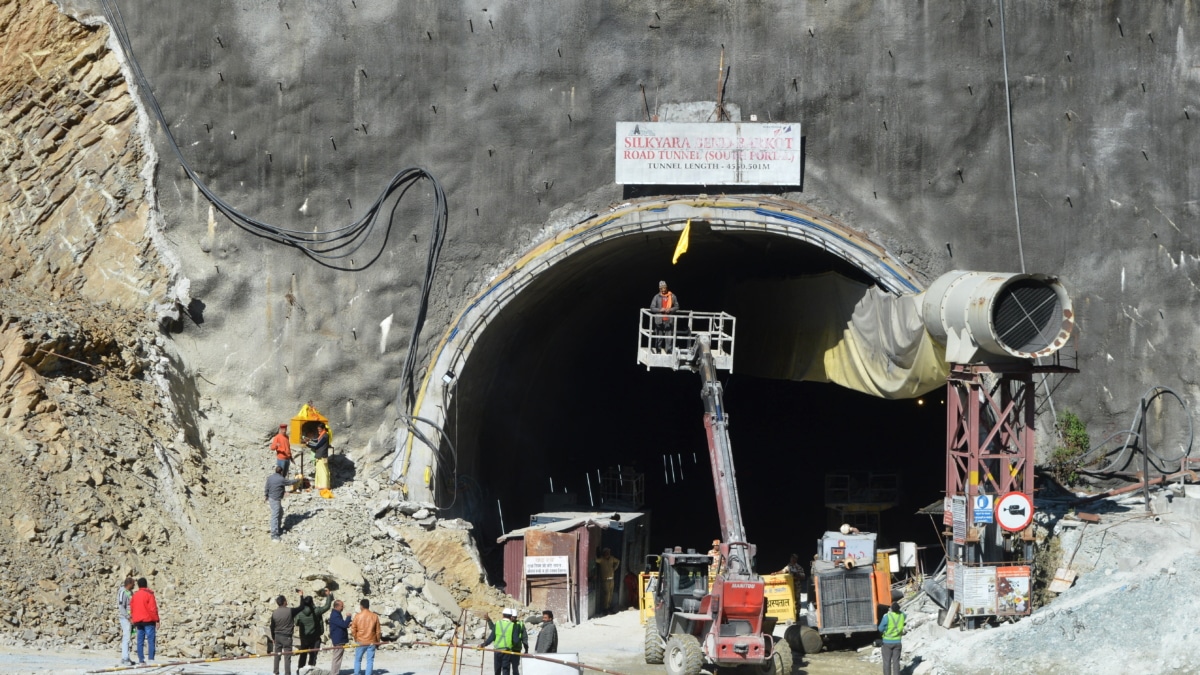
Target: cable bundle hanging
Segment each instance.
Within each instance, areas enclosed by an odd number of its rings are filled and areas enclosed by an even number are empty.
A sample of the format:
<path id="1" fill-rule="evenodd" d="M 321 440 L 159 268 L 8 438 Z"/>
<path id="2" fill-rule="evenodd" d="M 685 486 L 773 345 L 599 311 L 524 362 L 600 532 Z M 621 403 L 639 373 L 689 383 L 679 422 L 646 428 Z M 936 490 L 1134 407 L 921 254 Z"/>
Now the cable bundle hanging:
<path id="1" fill-rule="evenodd" d="M 193 169 L 184 156 L 134 54 L 129 36 L 118 8 L 109 0 L 102 0 L 103 11 L 124 53 L 137 85 L 148 105 L 158 120 L 171 148 L 186 173 L 213 206 L 240 228 L 250 233 L 302 251 L 311 258 L 324 266 L 345 271 L 366 269 L 379 258 L 390 234 L 394 214 L 400 200 L 416 180 L 424 178 L 432 182 L 435 198 L 435 212 L 430 254 L 435 263 L 441 245 L 448 214 L 445 193 L 439 181 L 430 173 L 420 167 L 408 167 L 397 172 L 380 195 L 362 217 L 347 225 L 328 230 L 305 231 L 272 225 L 246 215 L 216 195 Z M 390 211 L 386 230 L 378 251 L 364 264 L 343 267 L 338 261 L 349 257 L 359 250 L 370 237 L 385 203 L 396 191 L 400 191 Z"/>
<path id="2" fill-rule="evenodd" d="M 433 224 L 418 307 L 403 368 L 398 402 L 400 409 L 411 412 L 413 383 L 420 334 L 426 317 L 430 292 L 448 221 L 448 205 L 443 187 L 433 175 L 420 167 L 408 167 L 397 172 L 380 195 L 363 216 L 348 225 L 328 230 L 303 231 L 275 226 L 246 215 L 216 195 L 192 168 L 184 156 L 136 58 L 120 11 L 111 0 L 100 0 L 104 14 L 123 52 L 138 89 L 159 122 L 171 148 L 187 175 L 213 206 L 240 228 L 252 234 L 298 249 L 317 263 L 334 270 L 359 271 L 371 266 L 381 255 L 390 235 L 399 202 L 419 179 L 431 181 L 435 199 Z M 385 204 L 394 193 L 398 193 L 388 213 L 388 222 L 378 249 L 364 264 L 341 265 L 340 261 L 354 254 L 370 239 Z"/>

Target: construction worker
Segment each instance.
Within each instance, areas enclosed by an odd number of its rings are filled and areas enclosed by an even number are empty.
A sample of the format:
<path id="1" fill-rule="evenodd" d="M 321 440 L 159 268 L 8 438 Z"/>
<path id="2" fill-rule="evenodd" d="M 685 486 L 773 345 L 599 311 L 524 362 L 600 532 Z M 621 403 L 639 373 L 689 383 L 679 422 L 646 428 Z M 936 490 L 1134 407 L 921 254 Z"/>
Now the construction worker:
<path id="1" fill-rule="evenodd" d="M 679 311 L 679 303 L 675 294 L 669 291 L 667 282 L 659 281 L 659 291 L 652 299 L 650 309 L 652 313 L 661 315 L 652 318 L 652 326 L 655 337 L 651 350 L 656 353 L 666 351 L 668 347 L 666 336 L 671 335 L 675 326 L 671 315 Z"/>
<path id="2" fill-rule="evenodd" d="M 519 675 L 517 658 L 516 654 L 508 654 L 503 652 L 518 651 L 522 643 L 520 638 L 524 633 L 523 629 L 515 619 L 516 614 L 515 610 L 504 607 L 500 621 L 496 622 L 495 627 L 481 646 L 485 647 L 492 645 L 495 650 L 494 655 L 494 669 L 495 675 Z"/>
<path id="3" fill-rule="evenodd" d="M 721 570 L 721 562 L 720 540 L 715 538 L 712 542 L 712 547 L 707 554 L 712 557 L 712 561 L 709 566 L 709 581 L 712 582 Z"/>
<path id="4" fill-rule="evenodd" d="M 883 667 L 883 675 L 901 675 L 901 659 L 902 636 L 905 624 L 906 616 L 901 610 L 898 602 L 893 602 L 889 610 L 880 621 L 878 628 L 882 635 L 881 646 L 881 651 Z"/>
<path id="5" fill-rule="evenodd" d="M 271 450 L 275 452 L 276 456 L 277 465 L 281 467 L 284 475 L 287 475 L 292 457 L 290 442 L 287 433 L 287 423 L 280 424 L 278 432 L 273 438 L 270 445 Z"/>
<path id="6" fill-rule="evenodd" d="M 792 553 L 790 557 L 788 565 L 777 573 L 781 574 L 786 573 L 791 575 L 794 595 L 793 598 L 797 607 L 801 601 L 802 595 L 805 591 L 806 585 L 806 574 L 803 564 L 800 563 L 798 554 Z"/>
<path id="7" fill-rule="evenodd" d="M 595 562 L 600 583 L 601 596 L 598 610 L 600 614 L 606 614 L 612 612 L 614 584 L 615 576 L 620 567 L 620 559 L 613 556 L 609 548 L 603 548 L 600 556 Z"/>
<path id="8" fill-rule="evenodd" d="M 330 477 L 328 465 L 329 449 L 329 440 L 327 427 L 323 424 L 318 424 L 318 435 L 307 442 L 307 446 L 313 451 L 316 466 L 315 471 L 314 485 L 317 490 L 330 489 Z"/>

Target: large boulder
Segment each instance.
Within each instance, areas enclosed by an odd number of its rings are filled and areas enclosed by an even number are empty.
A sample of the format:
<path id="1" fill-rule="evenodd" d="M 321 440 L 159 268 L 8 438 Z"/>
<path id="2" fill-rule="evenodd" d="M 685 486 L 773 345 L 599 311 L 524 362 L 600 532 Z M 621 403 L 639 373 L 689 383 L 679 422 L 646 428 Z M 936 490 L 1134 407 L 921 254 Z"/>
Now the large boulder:
<path id="1" fill-rule="evenodd" d="M 361 569 L 357 564 L 345 557 L 341 556 L 333 556 L 330 560 L 327 571 L 340 581 L 357 588 L 361 588 L 366 582 Z"/>

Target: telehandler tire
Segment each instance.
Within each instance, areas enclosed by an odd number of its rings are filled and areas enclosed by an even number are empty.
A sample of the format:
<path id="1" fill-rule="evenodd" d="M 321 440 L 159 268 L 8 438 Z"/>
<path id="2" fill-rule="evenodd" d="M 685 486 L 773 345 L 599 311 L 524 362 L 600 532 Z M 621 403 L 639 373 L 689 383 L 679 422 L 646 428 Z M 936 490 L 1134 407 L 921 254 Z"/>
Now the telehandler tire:
<path id="1" fill-rule="evenodd" d="M 772 655 L 771 666 L 770 670 L 765 670 L 764 675 L 791 675 L 793 667 L 793 653 L 790 645 L 784 640 L 776 640 L 774 646 L 774 651 Z"/>
<path id="2" fill-rule="evenodd" d="M 704 658 L 701 646 L 694 636 L 685 634 L 671 635 L 667 642 L 664 658 L 666 669 L 669 675 L 699 675 L 703 665 Z"/>
<path id="3" fill-rule="evenodd" d="M 645 626 L 644 647 L 644 656 L 646 664 L 662 664 L 664 659 L 664 645 L 663 641 L 659 635 L 654 621 L 652 620 Z"/>

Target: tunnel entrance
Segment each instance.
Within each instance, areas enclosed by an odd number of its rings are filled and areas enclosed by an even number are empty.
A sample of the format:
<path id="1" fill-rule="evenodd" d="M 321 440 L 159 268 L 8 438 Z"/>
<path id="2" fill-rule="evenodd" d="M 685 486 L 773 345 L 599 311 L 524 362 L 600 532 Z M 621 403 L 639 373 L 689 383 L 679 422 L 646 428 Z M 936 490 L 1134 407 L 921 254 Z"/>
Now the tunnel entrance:
<path id="1" fill-rule="evenodd" d="M 637 311 L 648 304 L 660 279 L 668 281 L 684 309 L 727 312 L 738 317 L 738 342 L 771 333 L 773 321 L 759 297 L 747 308 L 744 297 L 729 290 L 751 281 L 761 297 L 798 278 L 833 274 L 866 285 L 914 284 L 897 274 L 880 284 L 880 269 L 898 269 L 884 254 L 872 268 L 825 246 L 760 227 L 724 228 L 719 219 L 693 219 L 689 251 L 672 265 L 679 229 L 649 228 L 593 241 L 534 274 L 468 337 L 461 319 L 442 346 L 461 340 L 458 353 L 435 363 L 426 385 L 444 372 L 440 401 L 422 408 L 442 412 L 447 438 L 438 451 L 430 486 L 445 513 L 470 520 L 493 577 L 502 563 L 495 540 L 504 530 L 527 526 L 531 514 L 549 510 L 600 510 L 596 471 L 632 467 L 645 475 L 652 548 L 679 545 L 703 550 L 720 532 L 703 428 L 698 376 L 686 371 L 648 370 L 635 362 Z M 936 532 L 913 511 L 941 497 L 944 482 L 945 412 L 941 388 L 919 399 L 887 401 L 829 384 L 757 377 L 740 373 L 736 363 L 754 356 L 739 351 L 733 374 L 724 378 L 731 437 L 747 531 L 758 548 L 762 572 L 782 568 L 792 552 L 808 557 L 828 523 L 825 494 L 827 476 L 896 474 L 901 487 L 897 506 L 881 513 L 882 541 L 934 540 Z M 499 282 L 477 299 L 474 307 L 505 290 Z M 538 256 L 528 256 L 518 268 L 535 266 Z"/>

